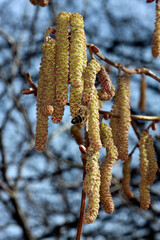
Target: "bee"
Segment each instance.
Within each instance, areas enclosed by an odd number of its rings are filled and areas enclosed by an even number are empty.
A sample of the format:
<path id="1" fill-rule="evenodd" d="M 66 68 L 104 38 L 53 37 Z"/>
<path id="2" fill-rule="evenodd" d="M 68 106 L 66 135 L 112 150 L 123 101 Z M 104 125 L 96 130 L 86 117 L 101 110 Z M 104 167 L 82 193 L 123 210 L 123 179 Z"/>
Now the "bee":
<path id="1" fill-rule="evenodd" d="M 89 111 L 85 106 L 81 106 L 78 111 L 72 119 L 71 122 L 73 124 L 78 124 L 85 123 L 87 120 L 89 115 Z"/>

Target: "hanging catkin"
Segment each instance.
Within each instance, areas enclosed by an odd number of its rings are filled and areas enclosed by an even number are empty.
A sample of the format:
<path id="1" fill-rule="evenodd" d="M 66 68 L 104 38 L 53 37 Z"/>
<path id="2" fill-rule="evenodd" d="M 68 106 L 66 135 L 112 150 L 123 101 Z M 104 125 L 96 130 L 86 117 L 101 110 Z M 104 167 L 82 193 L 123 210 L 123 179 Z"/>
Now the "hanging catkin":
<path id="1" fill-rule="evenodd" d="M 75 87 L 71 85 L 70 90 L 70 107 L 71 115 L 73 118 L 79 109 L 81 105 L 81 98 L 82 94 L 83 86 Z"/>
<path id="2" fill-rule="evenodd" d="M 142 132 L 139 143 L 140 157 L 140 174 L 141 178 L 139 186 L 140 196 L 140 207 L 145 210 L 146 209 L 148 209 L 150 204 L 150 200 L 149 185 L 147 181 L 147 180 L 146 176 L 147 178 L 148 162 L 147 155 L 146 142 L 149 135 L 148 131 L 146 131 L 146 130 Z"/>
<path id="3" fill-rule="evenodd" d="M 48 115 L 51 115 L 53 111 L 53 109 L 51 112 L 51 108 L 54 104 L 55 98 L 55 40 L 54 40 L 49 37 L 47 39 L 46 43 L 42 45 L 41 50 L 42 48 L 43 55 L 42 64 L 44 64 L 43 69 L 44 70 L 42 70 L 45 77 L 45 87 L 43 90 L 43 102 L 44 110 L 46 113 L 47 115 L 47 108 L 48 110 Z"/>
<path id="4" fill-rule="evenodd" d="M 57 17 L 56 36 L 56 100 L 60 103 L 58 104 L 62 106 L 66 105 L 66 104 L 68 100 L 68 81 L 69 67 L 69 63 L 68 59 L 69 57 L 69 38 L 68 40 L 69 35 L 68 28 L 70 20 L 70 15 L 72 14 L 65 12 L 61 12 Z"/>
<path id="5" fill-rule="evenodd" d="M 101 67 L 99 62 L 97 60 L 93 59 L 88 63 L 88 65 L 83 74 L 84 83 L 84 87 L 82 101 L 83 105 L 88 105 L 89 102 L 92 97 L 94 90 L 94 85 L 96 78 L 96 74 L 100 71 Z"/>
<path id="6" fill-rule="evenodd" d="M 60 106 L 58 101 L 55 101 L 54 104 L 54 110 L 52 114 L 52 117 L 51 118 L 53 123 L 57 124 L 58 123 L 62 120 L 64 113 L 64 106 Z"/>
<path id="7" fill-rule="evenodd" d="M 77 87 L 82 85 L 83 84 L 82 77 L 82 73 L 86 66 L 87 61 L 86 56 L 86 39 L 84 31 L 84 27 L 83 18 L 80 14 L 76 13 L 71 14 L 70 23 L 71 34 L 70 39 L 70 82 L 72 86 Z"/>
<path id="8" fill-rule="evenodd" d="M 131 120 L 130 113 L 130 95 L 129 82 L 124 78 L 118 78 L 118 88 L 116 94 L 115 101 L 114 101 L 111 113 L 114 114 L 118 115 L 118 118 L 111 116 L 110 127 L 111 125 L 113 136 L 114 142 L 117 147 L 119 156 L 117 157 L 122 160 L 127 160 L 128 158 L 128 133 Z"/>
<path id="9" fill-rule="evenodd" d="M 114 96 L 107 93 L 101 89 L 97 89 L 99 99 L 102 101 L 107 101 L 112 99 L 113 97 Z M 114 87 L 111 86 L 111 87 L 114 92 L 114 88 L 113 90 Z"/>
<path id="10" fill-rule="evenodd" d="M 100 82 L 102 90 L 108 94 L 108 96 L 112 97 L 110 99 L 114 97 L 115 93 L 115 90 L 113 85 L 112 84 L 110 77 L 108 73 L 103 65 L 101 65 L 101 69 L 98 73 L 97 76 Z"/>
<path id="11" fill-rule="evenodd" d="M 130 200 L 131 197 L 132 199 L 134 195 L 130 188 L 130 178 L 131 180 L 130 167 L 131 157 L 127 157 L 129 158 L 123 163 L 123 172 L 122 185 L 122 189 L 124 193 Z"/>
<path id="12" fill-rule="evenodd" d="M 90 113 L 88 119 L 88 134 L 90 145 L 93 149 L 95 153 L 101 149 L 100 130 L 99 125 L 99 104 L 97 92 L 96 88 L 94 86 L 94 89 L 92 97 L 88 106 Z"/>
<path id="13" fill-rule="evenodd" d="M 37 92 L 37 121 L 36 130 L 35 149 L 41 152 L 44 148 L 46 143 L 48 131 L 48 116 L 52 114 L 53 110 L 52 105 L 54 100 L 55 74 L 54 66 L 55 62 L 55 40 L 54 40 L 49 37 L 46 42 L 42 45 L 42 49 L 43 55 L 41 60 L 41 64 L 39 74 L 39 78 Z"/>
<path id="14" fill-rule="evenodd" d="M 101 177 L 100 196 L 100 200 L 106 213 L 111 214 L 114 210 L 114 205 L 112 197 L 110 192 L 110 188 L 112 175 L 112 169 L 114 164 L 117 159 L 118 153 L 113 141 L 111 128 L 108 127 L 108 124 L 102 123 L 101 126 L 101 138 L 103 146 L 104 147 L 106 148 L 107 152 L 107 154 L 104 160 L 101 165 L 100 170 Z"/>
<path id="15" fill-rule="evenodd" d="M 158 167 L 157 161 L 155 155 L 155 151 L 153 143 L 153 138 L 150 134 L 146 142 L 147 157 L 148 161 L 148 166 L 146 178 L 147 178 L 147 182 L 149 185 L 153 184 L 155 177 Z"/>
<path id="16" fill-rule="evenodd" d="M 160 7 L 158 6 L 156 6 L 156 16 L 155 29 L 153 34 L 152 47 L 152 53 L 153 57 L 157 58 L 160 54 Z"/>
<path id="17" fill-rule="evenodd" d="M 100 181 L 100 177 L 99 162 L 98 160 L 99 156 L 99 152 L 93 153 L 93 150 L 90 146 L 87 150 L 86 157 L 86 175 L 84 179 L 83 185 L 83 189 L 87 194 L 89 199 L 88 202 L 88 207 L 84 217 L 84 223 L 87 224 L 92 223 L 96 218 L 98 214 L 99 206 L 99 199 Z"/>
<path id="18" fill-rule="evenodd" d="M 74 117 L 74 115 L 78 110 L 80 108 L 81 102 L 81 96 L 83 88 L 83 83 L 82 74 L 84 70 L 86 67 L 87 62 L 86 51 L 86 39 L 84 29 L 83 17 L 79 14 L 74 12 L 71 16 L 70 25 L 71 32 L 70 41 L 70 79 L 69 81 L 71 85 L 70 92 L 70 109 L 72 117 Z"/>

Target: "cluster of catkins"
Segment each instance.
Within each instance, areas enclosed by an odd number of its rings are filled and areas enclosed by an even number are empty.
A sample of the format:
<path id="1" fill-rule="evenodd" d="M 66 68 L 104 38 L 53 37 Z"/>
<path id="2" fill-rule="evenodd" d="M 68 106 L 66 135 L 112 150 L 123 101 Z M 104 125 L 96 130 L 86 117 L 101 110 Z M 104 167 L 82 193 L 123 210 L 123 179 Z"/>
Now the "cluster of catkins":
<path id="1" fill-rule="evenodd" d="M 48 5 L 50 1 L 51 0 L 30 0 L 30 2 L 34 5 L 38 5 L 42 7 L 44 7 Z"/>
<path id="2" fill-rule="evenodd" d="M 83 183 L 83 191 L 87 193 L 88 199 L 88 206 L 84 218 L 84 223 L 91 223 L 97 218 L 99 207 L 100 200 L 106 213 L 111 214 L 114 210 L 114 205 L 110 190 L 113 166 L 116 160 L 120 159 L 124 161 L 122 188 L 128 198 L 134 197 L 130 187 L 130 164 L 131 158 L 128 157 L 128 132 L 131 120 L 130 109 L 130 97 L 129 76 L 127 75 L 118 78 L 118 87 L 116 93 L 106 69 L 93 56 L 91 61 L 87 65 L 86 46 L 86 39 L 84 29 L 83 17 L 77 13 L 73 13 L 61 12 L 57 17 L 57 23 L 55 33 L 55 40 L 48 35 L 54 29 L 50 28 L 46 31 L 45 42 L 41 47 L 43 54 L 39 74 L 39 79 L 37 91 L 37 118 L 35 146 L 36 150 L 41 151 L 45 148 L 48 132 L 48 118 L 51 114 L 52 123 L 59 123 L 64 115 L 64 106 L 69 103 L 71 115 L 74 124 L 71 128 L 71 133 L 79 146 L 84 146 L 84 141 L 81 130 L 86 122 L 87 139 L 84 153 L 86 164 L 86 173 Z M 141 207 L 146 209 L 145 200 L 148 199 L 148 187 L 154 177 L 156 167 L 155 164 L 153 169 L 154 156 L 153 151 L 153 141 L 150 136 L 144 139 L 143 134 L 140 143 L 141 160 L 140 169 L 141 174 L 140 191 Z M 111 113 L 110 128 L 107 123 L 103 123 L 99 111 L 103 102 L 111 99 L 115 96 Z M 103 145 L 106 150 L 106 157 L 100 166 L 99 162 L 99 151 Z M 99 90 L 95 86 L 96 75 L 100 85 Z M 153 172 L 152 178 L 148 173 Z"/>

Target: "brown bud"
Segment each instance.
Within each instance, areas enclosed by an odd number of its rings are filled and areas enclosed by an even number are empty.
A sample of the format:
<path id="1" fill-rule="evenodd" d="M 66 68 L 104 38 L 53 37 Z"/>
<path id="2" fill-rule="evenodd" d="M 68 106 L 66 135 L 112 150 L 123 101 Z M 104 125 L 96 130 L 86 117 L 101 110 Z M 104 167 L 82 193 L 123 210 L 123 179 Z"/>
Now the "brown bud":
<path id="1" fill-rule="evenodd" d="M 41 7 L 44 7 L 48 5 L 50 1 L 51 0 L 39 0 L 38 3 Z"/>
<path id="2" fill-rule="evenodd" d="M 146 0 L 146 3 L 150 3 L 154 1 L 155 0 Z"/>
<path id="3" fill-rule="evenodd" d="M 152 130 L 155 131 L 156 130 L 156 126 L 155 122 L 153 122 L 151 128 L 152 126 Z"/>
<path id="4" fill-rule="evenodd" d="M 22 92 L 22 94 L 28 94 L 26 95 L 30 94 L 35 93 L 35 89 L 31 88 L 27 88 L 29 89 L 24 89 Z"/>
<path id="5" fill-rule="evenodd" d="M 107 120 L 110 118 L 109 114 L 105 113 L 104 112 L 103 117 L 106 121 Z"/>
<path id="6" fill-rule="evenodd" d="M 98 47 L 94 45 L 92 46 L 91 47 L 92 52 L 96 54 L 97 53 L 100 51 Z"/>
<path id="7" fill-rule="evenodd" d="M 87 150 L 86 151 L 86 147 L 83 145 L 79 145 L 79 150 L 82 151 L 80 152 L 85 154 Z"/>

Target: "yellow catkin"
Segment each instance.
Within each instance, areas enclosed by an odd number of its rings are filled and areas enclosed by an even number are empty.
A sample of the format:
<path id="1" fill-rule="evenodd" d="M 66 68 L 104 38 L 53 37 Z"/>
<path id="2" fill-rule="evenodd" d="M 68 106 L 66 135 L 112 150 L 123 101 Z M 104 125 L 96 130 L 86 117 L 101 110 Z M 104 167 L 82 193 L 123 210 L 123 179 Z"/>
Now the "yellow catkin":
<path id="1" fill-rule="evenodd" d="M 113 97 L 114 96 L 107 93 L 101 89 L 98 89 L 97 92 L 98 92 L 98 96 L 101 101 L 107 101 L 112 99 Z M 115 87 L 111 86 L 111 87 L 114 92 L 114 89 L 113 88 Z"/>
<path id="2" fill-rule="evenodd" d="M 100 150 L 102 145 L 101 144 L 100 136 L 99 119 L 99 104 L 97 92 L 96 88 L 94 86 L 94 89 L 92 97 L 88 106 L 90 113 L 88 119 L 88 135 L 91 148 L 92 147 L 94 152 L 96 152 Z"/>
<path id="3" fill-rule="evenodd" d="M 81 131 L 80 131 L 83 126 L 83 124 L 76 124 L 78 125 L 73 125 L 70 130 L 71 135 L 73 136 L 78 145 L 83 145 L 83 137 L 81 133 Z"/>
<path id="4" fill-rule="evenodd" d="M 53 123 L 57 124 L 58 123 L 62 120 L 64 113 L 64 106 L 60 106 L 59 103 L 60 102 L 55 101 L 54 106 L 54 110 L 52 114 L 52 118 L 51 118 Z"/>
<path id="5" fill-rule="evenodd" d="M 43 56 L 40 71 L 40 76 L 41 74 L 41 69 L 42 71 L 43 76 L 44 74 L 45 88 L 43 88 L 43 110 L 45 115 L 51 115 L 53 111 L 53 107 L 55 99 L 55 40 L 54 40 L 49 37 L 46 42 L 46 43 L 43 44 L 41 48 L 43 53 Z"/>
<path id="6" fill-rule="evenodd" d="M 47 142 L 48 128 L 48 116 L 44 116 L 40 111 L 37 111 L 37 120 L 36 131 L 35 148 L 36 150 L 41 151 L 45 148 L 46 140 Z"/>
<path id="7" fill-rule="evenodd" d="M 88 63 L 88 65 L 83 74 L 84 83 L 84 87 L 82 101 L 83 105 L 88 105 L 89 102 L 92 97 L 92 95 L 94 91 L 94 85 L 96 78 L 96 74 L 100 71 L 101 67 L 99 62 L 97 60 L 93 59 Z"/>
<path id="8" fill-rule="evenodd" d="M 56 36 L 56 98 L 60 105 L 62 106 L 66 105 L 66 104 L 68 100 L 68 83 L 69 65 L 69 60 L 68 62 L 69 54 L 69 30 L 68 28 L 70 20 L 70 13 L 65 12 L 61 12 L 57 17 Z"/>
<path id="9" fill-rule="evenodd" d="M 86 174 L 83 184 L 83 189 L 86 193 L 90 193 L 89 192 L 94 190 L 94 186 L 97 180 L 97 175 L 98 177 L 100 173 L 99 172 L 99 161 L 98 163 L 99 152 L 93 153 L 93 151 L 91 147 L 89 147 L 86 154 Z"/>
<path id="10" fill-rule="evenodd" d="M 153 34 L 152 47 L 152 53 L 153 57 L 157 58 L 160 54 L 160 7 L 158 6 L 157 5 L 156 12 L 156 16 L 155 29 Z"/>
<path id="11" fill-rule="evenodd" d="M 54 108 L 50 105 L 53 104 L 54 99 L 54 95 L 55 77 L 54 67 L 55 57 L 54 59 L 55 53 L 55 40 L 48 38 L 48 41 L 43 44 L 41 50 L 42 48 L 43 55 L 41 61 L 39 74 L 39 78 L 37 92 L 37 119 L 36 130 L 35 149 L 41 152 L 44 148 L 46 143 L 48 131 L 48 116 L 52 114 Z"/>
<path id="12" fill-rule="evenodd" d="M 146 143 L 147 156 L 148 162 L 148 168 L 146 178 L 147 178 L 147 182 L 149 185 L 153 184 L 155 177 L 158 167 L 157 160 L 155 156 L 155 151 L 153 143 L 153 137 L 150 135 L 147 140 Z"/>
<path id="13" fill-rule="evenodd" d="M 131 157 L 127 157 L 129 158 L 123 163 L 123 172 L 122 185 L 122 189 L 124 193 L 130 200 L 131 197 L 132 199 L 134 195 L 131 189 L 130 188 L 130 178 L 131 180 L 130 167 Z"/>
<path id="14" fill-rule="evenodd" d="M 87 62 L 85 53 L 86 47 L 86 40 L 84 31 L 83 27 L 84 28 L 83 18 L 80 14 L 76 13 L 74 13 L 71 15 L 70 26 L 71 31 L 70 44 L 70 82 L 73 87 L 78 87 L 82 85 L 83 83 L 82 77 L 82 73 L 84 69 L 86 66 L 86 62 Z"/>
<path id="15" fill-rule="evenodd" d="M 108 127 L 108 124 L 102 123 L 101 126 L 101 138 L 103 146 L 106 148 L 107 152 L 107 154 L 104 160 L 101 165 L 100 170 L 101 177 L 100 196 L 100 200 L 106 213 L 111 214 L 114 210 L 114 205 L 110 191 L 111 180 L 112 176 L 112 169 L 114 164 L 117 159 L 118 153 L 113 141 L 111 128 Z"/>
<path id="16" fill-rule="evenodd" d="M 98 78 L 100 82 L 102 90 L 108 94 L 108 96 L 111 96 L 113 98 L 115 94 L 115 90 L 110 79 L 110 77 L 108 73 L 103 65 L 101 65 L 101 69 L 97 75 Z"/>
<path id="17" fill-rule="evenodd" d="M 70 107 L 71 115 L 73 118 L 79 109 L 81 105 L 81 98 L 82 94 L 83 86 L 76 87 L 76 88 L 71 85 L 70 90 Z"/>
<path id="18" fill-rule="evenodd" d="M 87 194 L 89 199 L 88 202 L 88 207 L 84 217 L 84 223 L 87 224 L 92 223 L 96 218 L 98 214 L 99 206 L 99 202 L 100 180 L 100 179 L 99 161 L 98 160 L 99 156 L 99 152 L 93 153 L 93 150 L 90 146 L 87 150 L 86 157 L 86 175 L 84 179 L 83 185 L 83 189 Z"/>
<path id="19" fill-rule="evenodd" d="M 70 42 L 70 81 L 69 81 L 71 85 L 70 92 L 70 109 L 72 117 L 74 116 L 74 115 L 78 110 L 81 104 L 81 96 L 83 88 L 83 83 L 82 74 L 84 70 L 86 67 L 87 62 L 86 51 L 86 39 L 84 29 L 83 17 L 79 14 L 74 12 L 71 16 L 70 27 L 71 31 Z"/>
<path id="20" fill-rule="evenodd" d="M 95 185 L 95 188 L 93 192 L 88 193 L 88 199 L 89 197 L 88 203 L 88 207 L 83 220 L 85 224 L 89 224 L 93 222 L 97 217 L 99 209 L 99 187 Z"/>
<path id="21" fill-rule="evenodd" d="M 116 94 L 115 101 L 114 101 L 111 113 L 118 115 L 118 118 L 114 117 L 111 116 L 110 127 L 111 125 L 113 136 L 114 142 L 117 147 L 119 156 L 119 159 L 124 160 L 124 161 L 128 159 L 128 133 L 131 120 L 130 107 L 130 94 L 129 83 L 124 79 L 126 78 L 119 78 L 118 81 L 118 88 Z"/>
<path id="22" fill-rule="evenodd" d="M 146 80 L 145 75 L 142 75 L 141 83 L 140 88 L 140 96 L 139 105 L 139 109 L 143 112 L 145 112 L 146 106 Z"/>
<path id="23" fill-rule="evenodd" d="M 149 135 L 148 131 L 143 131 L 141 135 L 139 143 L 140 157 L 140 174 L 141 178 L 139 186 L 140 196 L 140 207 L 145 210 L 146 209 L 148 209 L 150 204 L 150 200 L 149 185 L 147 181 L 146 175 L 147 177 L 148 164 L 147 155 L 146 142 Z"/>

